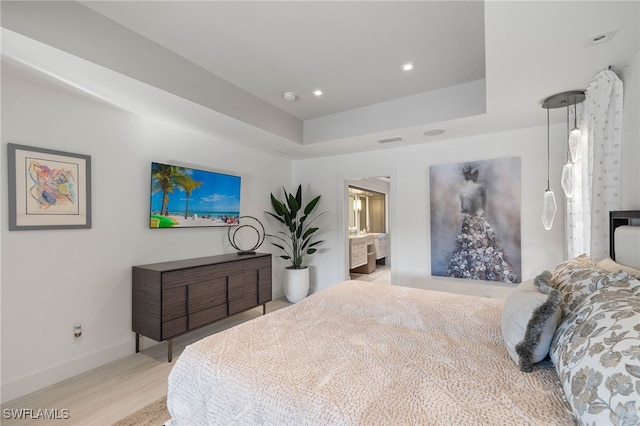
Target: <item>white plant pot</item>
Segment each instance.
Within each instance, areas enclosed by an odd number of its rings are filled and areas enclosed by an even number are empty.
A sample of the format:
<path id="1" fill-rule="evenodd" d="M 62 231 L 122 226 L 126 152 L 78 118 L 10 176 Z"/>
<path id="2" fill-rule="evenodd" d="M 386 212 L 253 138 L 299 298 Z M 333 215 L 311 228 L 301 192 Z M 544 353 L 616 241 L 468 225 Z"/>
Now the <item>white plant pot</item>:
<path id="1" fill-rule="evenodd" d="M 285 269 L 284 290 L 287 300 L 292 303 L 296 303 L 303 299 L 308 295 L 309 287 L 309 268 L 308 267 L 301 269 Z"/>

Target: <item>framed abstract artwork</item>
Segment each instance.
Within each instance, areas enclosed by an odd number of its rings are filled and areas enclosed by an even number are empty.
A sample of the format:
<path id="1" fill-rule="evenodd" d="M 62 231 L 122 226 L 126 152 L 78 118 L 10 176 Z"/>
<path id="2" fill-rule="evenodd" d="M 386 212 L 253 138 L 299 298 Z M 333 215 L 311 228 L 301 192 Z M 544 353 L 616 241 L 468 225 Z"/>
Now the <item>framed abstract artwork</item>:
<path id="1" fill-rule="evenodd" d="M 9 198 L 9 230 L 66 229 L 91 228 L 91 156 L 14 144 L 7 144 Z"/>
<path id="2" fill-rule="evenodd" d="M 430 166 L 430 177 L 431 272 L 433 276 L 516 283 L 521 282 L 521 222 L 521 166 L 520 157 Z"/>

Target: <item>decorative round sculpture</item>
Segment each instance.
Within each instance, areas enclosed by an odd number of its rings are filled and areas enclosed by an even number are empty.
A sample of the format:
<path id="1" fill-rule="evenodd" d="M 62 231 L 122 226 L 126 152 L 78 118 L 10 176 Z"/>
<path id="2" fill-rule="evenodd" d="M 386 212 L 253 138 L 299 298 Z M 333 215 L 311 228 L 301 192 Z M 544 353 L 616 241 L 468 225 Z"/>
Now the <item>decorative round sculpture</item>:
<path id="1" fill-rule="evenodd" d="M 240 216 L 238 219 L 238 226 L 236 227 L 229 227 L 228 232 L 228 238 L 231 245 L 238 251 L 238 255 L 246 255 L 255 254 L 255 250 L 261 246 L 265 238 L 265 229 L 261 222 L 257 218 L 250 216 Z M 250 248 L 241 248 L 240 245 L 236 239 L 238 232 L 242 229 L 255 231 L 256 235 L 256 243 Z M 244 218 L 244 222 L 251 222 L 249 223 L 242 223 Z M 230 231 L 234 228 L 233 233 Z"/>

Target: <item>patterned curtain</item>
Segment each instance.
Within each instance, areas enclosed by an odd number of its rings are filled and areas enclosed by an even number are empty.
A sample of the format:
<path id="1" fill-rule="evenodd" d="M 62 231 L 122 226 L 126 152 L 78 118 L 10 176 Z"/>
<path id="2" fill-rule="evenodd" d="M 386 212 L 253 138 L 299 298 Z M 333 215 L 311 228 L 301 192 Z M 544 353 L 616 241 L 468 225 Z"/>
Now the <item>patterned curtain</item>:
<path id="1" fill-rule="evenodd" d="M 585 101 L 576 106 L 577 112 L 577 127 L 581 130 L 582 138 L 582 142 L 577 160 L 574 164 L 574 186 L 572 198 L 567 198 L 566 219 L 566 231 L 567 249 L 566 258 L 570 259 L 589 252 L 587 243 L 590 239 L 590 208 L 591 202 L 590 183 L 585 179 L 592 175 L 593 161 L 592 148 L 592 144 L 588 136 L 588 130 L 587 123 L 585 119 Z M 573 108 L 569 108 L 569 123 L 573 123 L 575 115 Z"/>
<path id="2" fill-rule="evenodd" d="M 609 211 L 620 209 L 620 189 L 623 104 L 623 83 L 610 69 L 599 73 L 586 90 L 586 98 L 578 112 L 578 123 L 583 135 L 582 154 L 574 166 L 575 178 L 574 196 L 567 203 L 567 257 L 571 258 L 586 253 L 598 260 L 608 257 L 610 252 L 609 243 Z M 573 122 L 573 111 L 570 111 L 570 122 Z"/>

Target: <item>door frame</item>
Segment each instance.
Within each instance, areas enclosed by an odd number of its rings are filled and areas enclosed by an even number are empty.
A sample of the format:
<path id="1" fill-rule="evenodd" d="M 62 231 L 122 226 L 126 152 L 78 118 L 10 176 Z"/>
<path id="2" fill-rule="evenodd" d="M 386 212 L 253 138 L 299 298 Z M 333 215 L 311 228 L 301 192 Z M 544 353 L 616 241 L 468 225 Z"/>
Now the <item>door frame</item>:
<path id="1" fill-rule="evenodd" d="M 397 173 L 396 169 L 376 169 L 378 170 L 360 171 L 342 175 L 339 180 L 338 198 L 338 208 L 340 213 L 338 217 L 338 222 L 339 235 L 342 242 L 341 246 L 343 251 L 342 260 L 343 279 L 350 280 L 349 263 L 349 221 L 347 205 L 349 197 L 348 188 L 354 181 L 359 179 L 374 178 L 385 176 L 390 178 L 389 192 L 387 195 L 387 219 L 388 229 L 387 229 L 390 258 L 391 280 L 391 284 L 395 285 L 397 281 L 397 245 L 394 241 L 394 236 L 397 235 L 397 194 Z"/>

